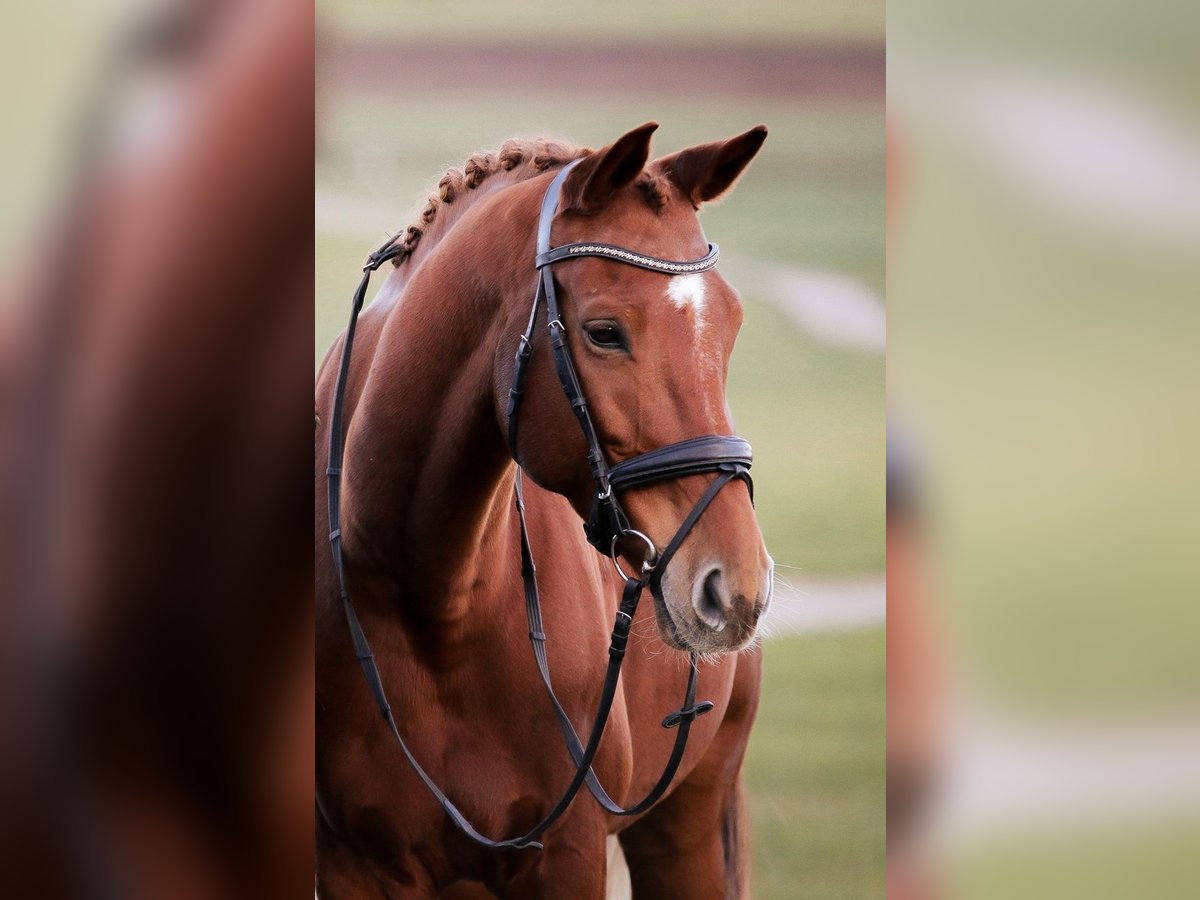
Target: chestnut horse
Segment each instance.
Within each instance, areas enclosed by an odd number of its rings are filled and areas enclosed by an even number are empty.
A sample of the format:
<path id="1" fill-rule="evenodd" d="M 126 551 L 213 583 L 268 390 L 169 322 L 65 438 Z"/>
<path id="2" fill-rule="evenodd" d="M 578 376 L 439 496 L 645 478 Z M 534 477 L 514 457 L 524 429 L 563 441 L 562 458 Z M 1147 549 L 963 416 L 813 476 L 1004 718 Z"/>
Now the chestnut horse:
<path id="1" fill-rule="evenodd" d="M 532 266 L 539 206 L 552 178 L 570 161 L 553 224 L 554 246 L 578 240 L 608 242 L 671 261 L 696 259 L 708 250 L 696 211 L 728 190 L 761 146 L 765 127 L 648 162 L 652 122 L 596 152 L 543 142 L 511 142 L 445 175 L 419 223 L 406 231 L 394 270 L 360 320 L 347 382 L 341 537 L 349 590 L 372 646 L 400 730 L 423 767 L 481 833 L 497 839 L 524 833 L 555 804 L 574 771 L 531 654 L 521 602 L 520 537 L 505 411 L 517 338 L 524 329 L 537 274 Z M 583 795 L 543 837 L 545 849 L 491 851 L 461 834 L 400 753 L 376 707 L 351 648 L 327 541 L 325 464 L 340 340 L 322 366 L 317 389 L 317 713 L 318 893 L 323 898 L 464 896 L 604 898 L 607 837 L 619 836 L 636 898 L 746 897 L 748 890 L 748 826 L 740 772 L 760 690 L 760 657 L 746 652 L 770 597 L 772 570 L 745 485 L 735 481 L 719 492 L 678 550 L 653 603 L 636 615 L 618 693 L 592 769 L 616 802 L 628 804 L 645 795 L 661 771 L 674 739 L 661 717 L 677 707 L 692 652 L 701 653 L 698 696 L 715 702 L 715 711 L 697 720 L 672 788 L 650 811 L 628 818 L 610 816 Z M 732 434 L 724 390 L 730 355 L 743 316 L 737 292 L 715 271 L 670 276 L 595 257 L 569 260 L 554 269 L 563 325 L 603 451 L 611 464 L 697 435 Z M 537 560 L 549 661 L 558 695 L 577 729 L 591 722 L 605 674 L 609 630 L 623 587 L 609 560 L 591 549 L 580 526 L 594 499 L 585 441 L 559 384 L 545 335 L 539 332 L 529 361 L 516 448 L 525 473 L 528 526 Z M 662 548 L 714 478 L 700 474 L 627 490 L 621 500 L 633 526 Z"/>

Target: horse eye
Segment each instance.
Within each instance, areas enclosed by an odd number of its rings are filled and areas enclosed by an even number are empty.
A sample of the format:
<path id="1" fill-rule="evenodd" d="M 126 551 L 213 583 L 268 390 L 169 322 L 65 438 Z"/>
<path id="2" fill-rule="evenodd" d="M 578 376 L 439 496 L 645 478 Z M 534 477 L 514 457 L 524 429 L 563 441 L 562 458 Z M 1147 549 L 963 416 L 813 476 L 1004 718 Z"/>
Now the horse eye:
<path id="1" fill-rule="evenodd" d="M 596 323 L 586 326 L 587 336 L 592 343 L 599 347 L 609 349 L 618 349 L 623 348 L 624 344 L 622 335 L 619 329 L 611 323 Z"/>

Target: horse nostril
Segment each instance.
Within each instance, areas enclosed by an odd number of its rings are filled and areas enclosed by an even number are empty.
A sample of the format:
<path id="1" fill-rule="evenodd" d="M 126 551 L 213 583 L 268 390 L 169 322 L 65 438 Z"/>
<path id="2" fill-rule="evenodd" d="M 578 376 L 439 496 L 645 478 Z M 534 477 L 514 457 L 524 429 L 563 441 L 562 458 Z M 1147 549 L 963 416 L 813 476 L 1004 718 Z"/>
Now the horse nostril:
<path id="1" fill-rule="evenodd" d="M 714 567 L 704 577 L 694 595 L 693 604 L 700 619 L 710 627 L 717 631 L 723 629 L 725 622 L 725 612 L 728 605 L 724 600 L 723 591 L 722 574 L 719 568 Z"/>

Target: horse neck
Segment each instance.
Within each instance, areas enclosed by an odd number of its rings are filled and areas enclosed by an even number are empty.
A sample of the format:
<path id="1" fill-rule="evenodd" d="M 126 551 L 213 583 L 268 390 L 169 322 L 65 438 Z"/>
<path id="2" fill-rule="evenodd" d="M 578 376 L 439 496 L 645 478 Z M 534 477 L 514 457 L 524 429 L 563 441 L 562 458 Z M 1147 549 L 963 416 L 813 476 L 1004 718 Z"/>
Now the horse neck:
<path id="1" fill-rule="evenodd" d="M 441 243 L 458 223 L 470 210 L 501 190 L 520 180 L 515 174 L 508 178 L 498 175 L 462 196 L 453 205 L 447 204 L 440 207 L 434 219 L 424 225 L 422 236 L 413 248 L 405 253 L 394 267 L 389 267 L 387 279 L 368 308 L 364 312 L 364 316 L 389 315 L 393 306 L 405 293 L 408 285 L 427 259 L 432 258 Z M 402 231 L 397 238 L 398 242 L 404 240 L 406 234 Z"/>
<path id="2" fill-rule="evenodd" d="M 533 291 L 532 265 L 511 243 L 532 245 L 534 206 L 526 214 L 485 209 L 443 240 L 411 277 L 400 298 L 386 314 L 372 358 L 357 361 L 368 369 L 347 430 L 343 530 L 350 571 L 373 572 L 398 585 L 405 605 L 422 604 L 422 614 L 435 619 L 455 619 L 465 614 L 467 599 L 480 571 L 494 566 L 499 543 L 509 534 L 511 466 L 497 416 L 495 369 L 497 354 L 510 355 Z M 513 230 L 512 222 L 528 221 L 528 236 Z"/>
<path id="3" fill-rule="evenodd" d="M 397 241 L 408 244 L 413 227 L 420 231 L 420 237 L 391 273 L 387 282 L 372 306 L 388 309 L 398 298 L 406 285 L 425 260 L 433 256 L 440 243 L 472 209 L 483 204 L 487 199 L 516 184 L 538 178 L 547 170 L 535 146 L 527 147 L 519 161 L 510 162 L 508 167 L 492 164 L 475 172 L 473 178 L 468 165 L 468 176 L 456 178 L 454 189 L 448 193 L 440 187 L 430 200 L 436 203 L 430 216 L 424 215 L 416 225 L 397 235 Z M 552 154 L 549 147 L 542 147 L 545 154 L 555 156 L 559 165 L 586 154 L 586 148 L 557 147 Z"/>

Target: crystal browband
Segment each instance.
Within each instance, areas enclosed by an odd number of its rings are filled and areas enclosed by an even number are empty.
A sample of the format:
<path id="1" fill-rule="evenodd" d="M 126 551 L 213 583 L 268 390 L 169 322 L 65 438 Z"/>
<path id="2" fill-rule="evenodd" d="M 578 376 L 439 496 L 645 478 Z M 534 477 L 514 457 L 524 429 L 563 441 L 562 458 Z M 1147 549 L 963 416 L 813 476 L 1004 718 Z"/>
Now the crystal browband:
<path id="1" fill-rule="evenodd" d="M 649 270 L 670 274 L 681 274 L 707 271 L 716 265 L 719 257 L 719 247 L 715 244 L 709 244 L 709 251 L 704 257 L 690 261 L 671 261 L 637 253 L 621 247 L 600 243 L 589 243 L 585 242 L 564 245 L 537 255 L 534 265 L 538 268 L 569 258 L 585 256 L 604 257 Z"/>

